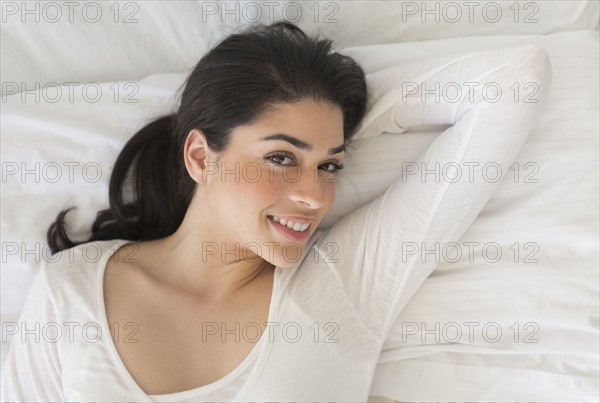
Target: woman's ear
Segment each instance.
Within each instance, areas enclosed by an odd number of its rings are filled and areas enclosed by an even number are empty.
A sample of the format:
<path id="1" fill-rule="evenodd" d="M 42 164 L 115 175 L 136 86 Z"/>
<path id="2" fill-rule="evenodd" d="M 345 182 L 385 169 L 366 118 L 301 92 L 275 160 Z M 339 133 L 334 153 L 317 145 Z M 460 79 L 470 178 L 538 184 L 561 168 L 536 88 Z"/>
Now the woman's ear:
<path id="1" fill-rule="evenodd" d="M 189 132 L 184 145 L 184 161 L 187 171 L 194 181 L 200 184 L 202 183 L 206 183 L 207 175 L 207 171 L 210 173 L 211 164 L 208 163 L 212 152 L 208 146 L 206 138 L 203 132 L 197 129 L 194 129 Z"/>

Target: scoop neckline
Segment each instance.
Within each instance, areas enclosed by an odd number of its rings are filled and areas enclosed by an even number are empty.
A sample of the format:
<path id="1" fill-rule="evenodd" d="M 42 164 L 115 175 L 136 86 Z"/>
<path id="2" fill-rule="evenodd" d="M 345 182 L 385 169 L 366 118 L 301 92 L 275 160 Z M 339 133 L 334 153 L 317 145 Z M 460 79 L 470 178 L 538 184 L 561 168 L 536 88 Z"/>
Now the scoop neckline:
<path id="1" fill-rule="evenodd" d="M 141 388 L 127 369 L 119 354 L 111 337 L 103 337 L 108 352 L 120 376 L 139 398 L 148 399 L 171 399 L 194 398 L 193 394 L 204 393 L 209 393 L 227 384 L 241 374 L 256 359 L 256 364 L 234 399 L 239 399 L 240 395 L 253 380 L 256 376 L 264 356 L 270 349 L 269 343 L 266 342 L 267 338 L 271 339 L 270 329 L 268 325 L 250 352 L 238 366 L 221 378 L 208 384 L 193 389 L 165 394 L 157 394 L 149 395 Z M 109 259 L 125 245 L 136 242 L 129 240 L 118 239 L 109 241 L 118 246 L 114 248 L 108 247 L 97 262 L 97 273 L 95 290 L 98 314 L 102 335 L 110 335 L 104 297 L 104 275 Z M 280 268 L 276 266 L 275 270 L 267 323 L 273 322 L 276 315 L 276 299 L 279 293 Z"/>

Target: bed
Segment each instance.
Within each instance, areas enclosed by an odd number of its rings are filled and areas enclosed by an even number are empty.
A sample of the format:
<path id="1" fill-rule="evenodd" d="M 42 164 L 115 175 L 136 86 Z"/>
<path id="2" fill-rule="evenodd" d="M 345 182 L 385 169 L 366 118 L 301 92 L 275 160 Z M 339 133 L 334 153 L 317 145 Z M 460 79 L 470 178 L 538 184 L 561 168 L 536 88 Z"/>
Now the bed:
<path id="1" fill-rule="evenodd" d="M 392 328 L 381 355 L 371 390 L 371 401 L 600 401 L 599 225 L 599 6 L 597 1 L 475 2 L 253 2 L 214 1 L 210 2 L 85 2 L 71 8 L 57 2 L 37 2 L 27 10 L 19 1 L 2 3 L 2 100 L 1 129 L 2 186 L 1 209 L 2 260 L 1 277 L 2 364 L 6 356 L 25 297 L 42 259 L 53 259 L 45 239 L 46 230 L 59 211 L 76 204 L 66 220 L 75 239 L 86 239 L 97 211 L 108 206 L 108 180 L 115 157 L 127 139 L 148 120 L 175 108 L 174 96 L 194 62 L 214 43 L 244 24 L 286 17 L 310 33 L 331 37 L 340 51 L 356 58 L 368 74 L 434 57 L 535 43 L 546 48 L 552 62 L 553 80 L 549 96 L 530 136 L 488 203 L 458 242 L 463 253 L 458 259 L 445 254 L 433 272 L 413 294 Z M 399 134 L 382 132 L 356 140 L 356 147 L 349 152 L 336 191 L 336 201 L 321 227 L 327 228 L 358 207 L 377 198 L 442 131 L 441 127 Z M 532 89 L 522 85 L 514 93 L 525 97 Z"/>

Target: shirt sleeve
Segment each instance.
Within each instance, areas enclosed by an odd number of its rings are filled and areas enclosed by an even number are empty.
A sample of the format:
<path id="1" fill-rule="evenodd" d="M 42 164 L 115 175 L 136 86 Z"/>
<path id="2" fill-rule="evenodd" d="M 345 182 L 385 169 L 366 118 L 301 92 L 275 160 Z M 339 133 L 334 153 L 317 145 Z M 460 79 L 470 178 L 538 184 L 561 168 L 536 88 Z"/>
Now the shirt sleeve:
<path id="1" fill-rule="evenodd" d="M 2 367 L 1 388 L 1 401 L 65 401 L 62 391 L 61 376 L 61 366 L 57 349 L 60 337 L 59 333 L 51 331 L 53 326 L 61 326 L 56 314 L 55 306 L 50 296 L 46 273 L 45 261 L 43 261 L 40 270 L 35 277 L 18 320 L 16 324 L 3 324 L 3 331 L 11 327 L 12 338 L 6 360 Z"/>
<path id="2" fill-rule="evenodd" d="M 404 163 L 402 175 L 392 183 L 383 195 L 346 216 L 322 235 L 322 245 L 335 244 L 336 252 L 330 263 L 358 315 L 369 330 L 383 342 L 395 319 L 413 294 L 438 264 L 434 254 L 427 252 L 459 240 L 482 209 L 514 160 L 533 127 L 534 119 L 547 95 L 552 78 L 550 59 L 544 48 L 536 44 L 432 59 L 378 72 L 367 76 L 371 104 L 358 132 L 357 138 L 371 137 L 383 132 L 400 133 L 425 125 L 449 125 L 414 162 Z M 499 180 L 488 180 L 494 169 L 502 176 Z"/>

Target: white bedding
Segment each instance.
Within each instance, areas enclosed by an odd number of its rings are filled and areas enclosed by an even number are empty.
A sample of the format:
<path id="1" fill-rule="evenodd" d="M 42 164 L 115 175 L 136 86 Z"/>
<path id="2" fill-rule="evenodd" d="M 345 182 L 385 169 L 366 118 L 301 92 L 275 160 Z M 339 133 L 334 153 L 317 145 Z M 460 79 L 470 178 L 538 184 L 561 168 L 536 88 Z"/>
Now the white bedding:
<path id="1" fill-rule="evenodd" d="M 2 48 L 2 81 L 12 85 L 1 90 L 3 94 L 12 93 L 16 82 L 16 91 L 34 89 L 36 84 L 74 82 L 139 80 L 150 74 L 180 72 L 192 67 L 207 49 L 242 24 L 253 22 L 268 23 L 286 16 L 310 34 L 319 34 L 334 39 L 337 46 L 344 47 L 474 36 L 497 35 L 549 34 L 557 32 L 597 29 L 600 4 L 597 0 L 480 1 L 400 1 L 396 0 L 292 1 L 160 1 L 153 1 L 67 2 L 37 1 L 26 7 L 21 2 L 3 1 Z"/>
<path id="2" fill-rule="evenodd" d="M 463 256 L 456 264 L 444 260 L 414 295 L 392 329 L 392 340 L 385 346 L 371 392 L 399 400 L 474 400 L 599 401 L 599 261 L 598 246 L 599 136 L 600 124 L 598 31 L 587 30 L 540 35 L 505 35 L 353 47 L 344 52 L 359 59 L 367 73 L 438 55 L 531 43 L 543 45 L 550 55 L 553 68 L 553 84 L 542 115 L 517 158 L 519 179 L 516 184 L 508 175 L 461 240 Z M 173 96 L 184 74 L 153 74 L 136 83 L 118 82 L 119 95 L 115 103 L 115 82 L 99 83 L 103 94 L 96 103 L 85 101 L 79 85 L 70 100 L 66 86 L 58 103 L 45 102 L 53 93 L 40 94 L 40 101 L 35 103 L 35 94 L 14 94 L 3 99 L 1 124 L 2 186 L 2 322 L 15 322 L 41 258 L 50 257 L 45 238 L 45 231 L 60 210 L 75 204 L 78 208 L 67 216 L 77 238 L 85 239 L 96 212 L 107 205 L 109 169 L 123 143 L 147 120 L 173 107 Z M 322 225 L 328 227 L 348 212 L 380 195 L 395 178 L 402 174 L 402 163 L 413 161 L 442 129 L 427 132 L 393 135 L 385 133 L 357 141 L 358 148 L 349 154 L 337 188 L 337 200 Z M 415 323 L 433 330 L 436 322 L 442 327 L 454 321 L 462 326 L 463 336 L 459 343 L 435 342 L 430 335 L 423 343 L 418 332 L 402 339 L 402 328 Z M 500 327 L 505 337 L 495 343 L 482 338 L 481 327 L 488 322 Z M 482 245 L 496 243 L 504 254 L 497 263 L 488 263 L 482 255 Z M 465 322 L 479 322 L 473 341 L 469 341 Z M 10 341 L 3 328 L 2 363 Z M 468 248 L 463 242 L 477 242 L 469 262 Z M 514 263 L 514 243 L 518 242 L 519 258 Z M 519 326 L 518 342 L 514 342 L 514 325 Z M 524 263 L 529 253 L 538 262 Z M 539 342 L 524 343 L 527 334 Z M 137 103 L 124 102 L 127 94 Z M 538 182 L 525 183 L 527 175 Z"/>
<path id="3" fill-rule="evenodd" d="M 524 183 L 523 174 L 516 184 L 513 176 L 505 179 L 460 242 L 463 257 L 456 264 L 442 257 L 439 266 L 416 293 L 398 319 L 382 355 L 371 393 L 404 400 L 599 401 L 599 281 L 598 236 L 599 124 L 598 31 L 551 34 L 547 36 L 479 38 L 444 41 L 399 52 L 400 45 L 373 47 L 361 56 L 364 66 L 380 69 L 395 63 L 398 55 L 410 55 L 410 60 L 437 48 L 439 53 L 450 53 L 523 43 L 539 43 L 548 50 L 553 66 L 553 83 L 544 113 L 516 159 L 522 173 L 538 183 Z M 426 147 L 431 138 L 415 140 L 421 133 L 410 140 L 386 134 L 365 142 L 379 160 L 377 167 L 362 165 L 359 170 L 373 179 L 377 171 L 394 172 L 389 166 L 379 167 L 398 158 L 395 172 L 401 172 L 401 161 L 411 161 Z M 497 245 L 504 254 L 495 264 L 495 248 L 484 255 L 485 245 Z M 455 344 L 453 329 L 461 329 L 462 337 Z M 375 53 L 387 55 L 385 61 L 373 62 Z M 495 343 L 495 328 L 501 328 L 502 337 Z M 467 242 L 479 242 L 470 254 Z M 490 329 L 487 338 L 481 334 L 485 325 Z M 345 198 L 340 192 L 337 200 L 349 200 L 350 190 Z M 515 242 L 519 243 L 519 257 L 515 259 Z M 435 330 L 422 340 L 424 329 Z M 346 172 L 352 179 L 359 172 Z"/>

